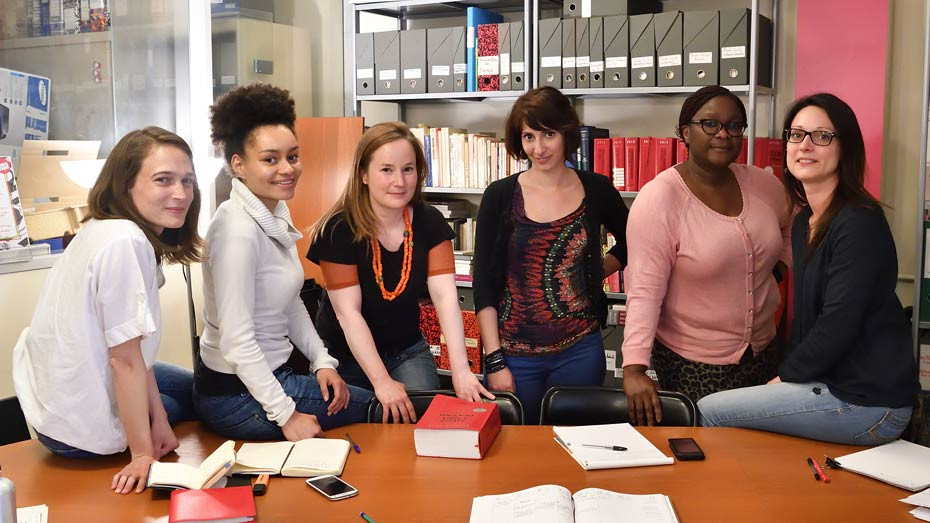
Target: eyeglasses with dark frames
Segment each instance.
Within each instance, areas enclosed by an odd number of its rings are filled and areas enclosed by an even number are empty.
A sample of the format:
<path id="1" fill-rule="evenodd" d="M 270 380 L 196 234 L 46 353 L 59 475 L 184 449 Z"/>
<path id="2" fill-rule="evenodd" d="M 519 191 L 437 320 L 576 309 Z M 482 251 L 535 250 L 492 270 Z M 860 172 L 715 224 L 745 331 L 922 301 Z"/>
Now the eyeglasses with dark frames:
<path id="1" fill-rule="evenodd" d="M 694 124 L 699 124 L 704 133 L 711 136 L 718 134 L 721 128 L 725 128 L 729 136 L 734 137 L 738 137 L 742 136 L 747 128 L 747 124 L 741 121 L 732 121 L 724 123 L 714 119 L 703 119 L 699 120 L 694 120 L 689 123 Z"/>
<path id="2" fill-rule="evenodd" d="M 802 143 L 806 136 L 810 136 L 812 144 L 820 146 L 826 146 L 830 145 L 834 137 L 838 136 L 838 133 L 821 129 L 810 131 L 797 128 L 791 128 L 784 131 L 784 137 L 787 142 L 794 143 Z"/>

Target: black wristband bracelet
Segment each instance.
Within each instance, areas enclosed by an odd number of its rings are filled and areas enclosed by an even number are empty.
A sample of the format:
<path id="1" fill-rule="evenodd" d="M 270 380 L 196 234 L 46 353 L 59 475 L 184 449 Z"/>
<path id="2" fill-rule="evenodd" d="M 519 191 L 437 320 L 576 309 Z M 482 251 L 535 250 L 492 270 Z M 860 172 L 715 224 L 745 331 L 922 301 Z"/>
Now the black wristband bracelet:
<path id="1" fill-rule="evenodd" d="M 504 360 L 504 355 L 502 350 L 499 349 L 489 354 L 485 355 L 484 359 L 485 373 L 490 374 L 495 373 L 506 368 L 506 364 Z"/>

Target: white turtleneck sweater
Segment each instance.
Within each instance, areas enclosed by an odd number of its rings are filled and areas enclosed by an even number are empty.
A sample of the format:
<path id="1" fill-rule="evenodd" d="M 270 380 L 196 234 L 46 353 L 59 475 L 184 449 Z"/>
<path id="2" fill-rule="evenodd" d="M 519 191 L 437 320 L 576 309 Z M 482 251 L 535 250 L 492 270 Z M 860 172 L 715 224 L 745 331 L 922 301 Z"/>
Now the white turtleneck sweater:
<path id="1" fill-rule="evenodd" d="M 203 278 L 205 327 L 201 339 L 201 358 L 211 370 L 237 375 L 252 395 L 265 409 L 268 419 L 283 427 L 295 410 L 295 402 L 287 396 L 272 371 L 286 362 L 291 352 L 291 342 L 311 361 L 313 370 L 336 367 L 338 363 L 328 352 L 313 326 L 299 295 L 304 279 L 295 243 L 302 235 L 293 227 L 287 205 L 281 200 L 273 213 L 240 181 L 234 178 L 230 199 L 218 208 L 206 236 L 206 260 L 203 265 Z"/>

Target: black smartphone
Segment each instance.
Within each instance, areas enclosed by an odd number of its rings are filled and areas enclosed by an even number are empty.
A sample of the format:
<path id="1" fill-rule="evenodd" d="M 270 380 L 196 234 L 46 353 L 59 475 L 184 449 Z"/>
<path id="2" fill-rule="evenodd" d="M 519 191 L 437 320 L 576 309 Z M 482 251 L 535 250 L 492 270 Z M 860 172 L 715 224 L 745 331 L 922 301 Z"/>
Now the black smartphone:
<path id="1" fill-rule="evenodd" d="M 671 438 L 668 440 L 671 449 L 676 458 L 680 461 L 704 460 L 705 456 L 702 450 L 692 438 Z"/>

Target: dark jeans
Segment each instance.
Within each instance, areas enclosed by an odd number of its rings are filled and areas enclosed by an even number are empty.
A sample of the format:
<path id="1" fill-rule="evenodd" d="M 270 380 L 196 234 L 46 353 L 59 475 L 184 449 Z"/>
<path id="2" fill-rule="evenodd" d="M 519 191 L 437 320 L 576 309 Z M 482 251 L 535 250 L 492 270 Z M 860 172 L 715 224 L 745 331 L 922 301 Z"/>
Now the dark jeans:
<path id="1" fill-rule="evenodd" d="M 281 440 L 285 439 L 280 427 L 276 422 L 269 420 L 263 406 L 247 391 L 229 395 L 213 396 L 201 394 L 195 389 L 194 399 L 202 419 L 211 429 L 227 438 L 253 440 Z M 295 374 L 290 367 L 284 366 L 276 370 L 274 375 L 283 388 L 285 393 L 295 401 L 297 412 L 316 415 L 323 430 L 328 430 L 339 426 L 366 421 L 368 404 L 373 395 L 370 391 L 349 385 L 350 400 L 346 408 L 331 416 L 325 414 L 329 403 L 324 401 L 319 385 L 314 375 Z"/>
<path id="2" fill-rule="evenodd" d="M 418 390 L 432 390 L 440 388 L 435 360 L 425 340 L 421 340 L 405 350 L 392 354 L 382 355 L 382 360 L 391 378 L 404 384 L 407 391 Z M 354 358 L 343 358 L 340 362 L 339 373 L 347 383 L 370 390 L 374 390 L 372 385 L 358 363 Z"/>

